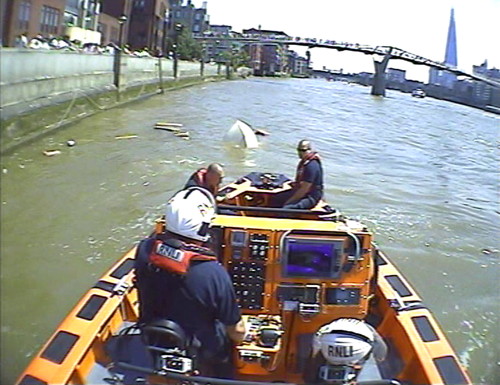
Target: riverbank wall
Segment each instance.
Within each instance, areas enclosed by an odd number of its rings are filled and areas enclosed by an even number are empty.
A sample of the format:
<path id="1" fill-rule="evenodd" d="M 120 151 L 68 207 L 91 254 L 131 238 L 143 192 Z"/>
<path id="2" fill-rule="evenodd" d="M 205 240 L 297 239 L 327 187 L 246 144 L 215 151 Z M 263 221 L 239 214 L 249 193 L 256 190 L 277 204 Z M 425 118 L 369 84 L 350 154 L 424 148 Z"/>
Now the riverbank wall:
<path id="1" fill-rule="evenodd" d="M 200 63 L 179 61 L 177 68 L 177 77 L 174 77 L 174 61 L 164 58 L 121 56 L 118 69 L 114 55 L 83 54 L 74 52 L 42 51 L 2 48 L 0 54 L 0 153 L 5 153 L 26 142 L 101 111 L 129 103 L 173 89 L 224 78 L 224 71 L 216 64 L 205 64 L 202 71 Z"/>

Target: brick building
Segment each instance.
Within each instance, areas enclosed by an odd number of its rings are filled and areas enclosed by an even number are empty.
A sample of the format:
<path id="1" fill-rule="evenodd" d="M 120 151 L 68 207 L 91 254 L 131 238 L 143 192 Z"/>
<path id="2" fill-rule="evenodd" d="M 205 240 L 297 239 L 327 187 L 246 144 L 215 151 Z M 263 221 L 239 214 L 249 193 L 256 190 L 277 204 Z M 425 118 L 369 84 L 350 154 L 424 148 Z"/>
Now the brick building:
<path id="1" fill-rule="evenodd" d="M 287 55 L 288 59 L 288 71 L 292 76 L 303 77 L 309 77 L 309 64 L 306 58 L 300 56 L 296 51 L 290 50 Z"/>
<path id="2" fill-rule="evenodd" d="M 287 72 L 289 68 L 288 63 L 288 46 L 286 45 L 274 43 L 253 43 L 248 45 L 248 50 L 251 65 L 254 75 L 261 76 L 272 76 Z M 266 30 L 251 28 L 242 31 L 244 36 L 253 37 L 275 39 L 281 39 L 285 40 L 290 38 L 287 34 L 281 31 Z"/>
<path id="3" fill-rule="evenodd" d="M 105 45 L 111 42 L 118 43 L 120 26 L 119 21 L 120 16 L 125 15 L 128 19 L 123 25 L 123 42 L 130 44 L 133 49 L 141 49 L 146 47 L 152 51 L 161 49 L 165 39 L 167 28 L 167 19 L 169 4 L 169 0 L 1 0 L 2 21 L 1 39 L 4 46 L 13 46 L 16 36 L 24 33 L 29 39 L 39 34 L 45 37 L 70 35 L 70 38 L 85 42 L 84 36 L 91 32 L 92 41 Z"/>
<path id="4" fill-rule="evenodd" d="M 169 30 L 172 34 L 175 24 L 179 23 L 183 25 L 185 29 L 193 34 L 200 34 L 208 30 L 209 26 L 207 10 L 207 1 L 203 2 L 202 7 L 196 9 L 191 0 L 188 0 L 185 6 L 183 0 L 171 0 L 169 16 Z"/>
<path id="5" fill-rule="evenodd" d="M 39 34 L 47 37 L 50 35 L 59 36 L 64 34 L 63 25 L 63 20 L 66 4 L 66 0 L 8 0 L 3 2 L 2 19 L 2 45 L 7 46 L 13 46 L 16 36 L 25 33 L 28 39 L 34 37 Z"/>
<path id="6" fill-rule="evenodd" d="M 105 45 L 109 43 L 113 43 L 118 44 L 119 40 L 119 23 L 118 19 L 122 16 L 126 16 L 128 21 L 123 24 L 123 44 L 127 44 L 128 40 L 129 28 L 132 10 L 133 0 L 115 0 L 109 1 L 103 1 L 102 7 L 102 11 L 100 15 L 98 29 L 102 36 L 102 44 Z"/>
<path id="7" fill-rule="evenodd" d="M 146 48 L 151 52 L 164 51 L 167 29 L 169 2 L 168 0 L 133 0 L 131 13 L 128 22 L 128 33 L 126 39 L 132 49 L 141 49 Z"/>

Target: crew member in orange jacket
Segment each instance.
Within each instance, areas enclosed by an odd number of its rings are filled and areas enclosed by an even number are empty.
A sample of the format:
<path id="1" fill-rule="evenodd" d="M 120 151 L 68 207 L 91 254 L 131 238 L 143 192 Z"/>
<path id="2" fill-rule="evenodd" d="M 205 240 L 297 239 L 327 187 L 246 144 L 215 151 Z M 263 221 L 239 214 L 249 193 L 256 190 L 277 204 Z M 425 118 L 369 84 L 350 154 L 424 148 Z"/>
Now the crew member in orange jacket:
<path id="1" fill-rule="evenodd" d="M 311 144 L 308 140 L 301 140 L 298 144 L 297 149 L 299 158 L 301 159 L 297 167 L 296 176 L 291 196 L 286 201 L 283 207 L 287 209 L 308 209 L 314 207 L 321 199 L 323 195 L 323 172 L 320 158 L 317 152 L 313 152 Z"/>
<path id="2" fill-rule="evenodd" d="M 224 177 L 224 171 L 222 165 L 218 163 L 212 163 L 206 168 L 201 168 L 191 175 L 186 184 L 184 188 L 196 186 L 204 188 L 211 192 L 213 196 L 217 195 L 219 188 L 221 182 Z"/>

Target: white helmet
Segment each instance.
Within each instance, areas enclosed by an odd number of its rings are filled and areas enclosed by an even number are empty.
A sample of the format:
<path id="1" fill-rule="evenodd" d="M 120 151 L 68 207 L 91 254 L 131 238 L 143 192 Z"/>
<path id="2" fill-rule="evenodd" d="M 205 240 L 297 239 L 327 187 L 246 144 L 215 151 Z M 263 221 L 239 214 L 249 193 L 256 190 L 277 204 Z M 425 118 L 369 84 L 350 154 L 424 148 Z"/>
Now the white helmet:
<path id="1" fill-rule="evenodd" d="M 215 215 L 215 201 L 210 192 L 202 188 L 196 187 L 191 187 L 175 194 L 169 201 L 167 205 L 165 220 L 166 220 L 166 230 L 181 236 L 192 239 L 202 241 L 208 240 L 208 228 Z"/>
<path id="2" fill-rule="evenodd" d="M 321 327 L 315 335 L 313 341 L 313 354 L 315 355 L 320 351 L 327 362 L 331 365 L 347 365 L 351 366 L 362 362 L 372 350 L 375 339 L 373 329 L 368 326 L 365 322 L 352 318 L 341 318 Z"/>

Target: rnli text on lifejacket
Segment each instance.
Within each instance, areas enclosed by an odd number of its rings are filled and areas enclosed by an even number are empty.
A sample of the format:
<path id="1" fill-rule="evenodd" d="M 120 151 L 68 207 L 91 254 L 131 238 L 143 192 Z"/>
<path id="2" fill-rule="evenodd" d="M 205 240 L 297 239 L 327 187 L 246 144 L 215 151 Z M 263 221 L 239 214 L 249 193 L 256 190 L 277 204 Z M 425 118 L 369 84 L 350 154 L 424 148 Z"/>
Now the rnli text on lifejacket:
<path id="1" fill-rule="evenodd" d="M 181 250 L 174 248 L 162 243 L 158 245 L 157 250 L 157 254 L 161 255 L 176 261 L 180 263 L 183 259 L 184 254 Z"/>

